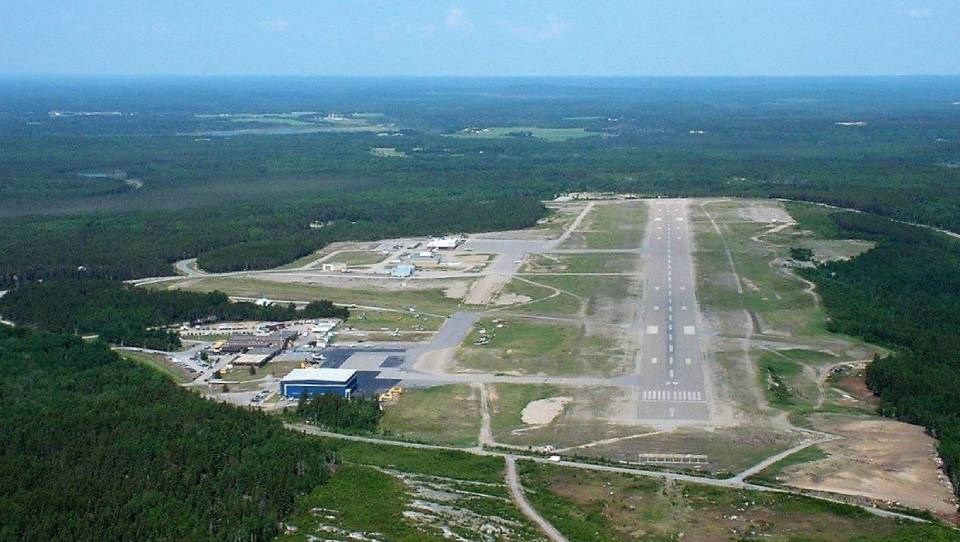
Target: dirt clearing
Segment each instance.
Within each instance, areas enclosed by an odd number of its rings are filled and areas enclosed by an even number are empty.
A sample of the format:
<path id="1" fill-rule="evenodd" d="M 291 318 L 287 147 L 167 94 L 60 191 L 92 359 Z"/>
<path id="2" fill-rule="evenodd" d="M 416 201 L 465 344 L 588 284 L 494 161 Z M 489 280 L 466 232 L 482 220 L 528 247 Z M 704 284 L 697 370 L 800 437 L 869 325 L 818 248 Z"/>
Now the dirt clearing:
<path id="1" fill-rule="evenodd" d="M 555 418 L 561 414 L 565 406 L 568 402 L 572 401 L 572 397 L 565 397 L 561 396 L 538 400 L 528 403 L 521 413 L 521 418 L 524 423 L 530 425 L 543 425 L 552 422 Z"/>
<path id="2" fill-rule="evenodd" d="M 956 504 L 951 487 L 939 467 L 935 440 L 924 433 L 921 427 L 887 419 L 858 417 L 839 415 L 818 415 L 811 418 L 817 428 L 844 436 L 844 439 L 818 445 L 829 457 L 787 468 L 782 475 L 782 482 L 793 487 L 867 497 L 912 508 L 931 510 L 939 515 L 957 520 Z"/>

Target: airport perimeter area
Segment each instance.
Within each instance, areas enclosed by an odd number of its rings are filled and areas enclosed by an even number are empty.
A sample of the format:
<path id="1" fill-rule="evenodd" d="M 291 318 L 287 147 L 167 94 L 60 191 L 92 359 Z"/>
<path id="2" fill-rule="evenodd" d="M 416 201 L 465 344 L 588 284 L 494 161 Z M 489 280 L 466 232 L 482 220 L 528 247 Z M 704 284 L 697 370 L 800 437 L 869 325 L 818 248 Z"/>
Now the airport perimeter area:
<path id="1" fill-rule="evenodd" d="M 533 229 L 485 234 L 335 244 L 288 266 L 272 270 L 213 274 L 201 271 L 191 259 L 177 263 L 178 276 L 136 280 L 143 287 L 225 292 L 237 299 L 286 304 L 328 299 L 351 307 L 349 320 L 272 323 L 211 324 L 185 327 L 183 338 L 197 341 L 183 353 L 155 353 L 184 373 L 183 384 L 218 400 L 275 411 L 296 405 L 296 399 L 281 396 L 282 380 L 293 371 L 308 368 L 337 370 L 356 379 L 349 393 L 382 397 L 384 436 L 467 449 L 481 448 L 554 458 L 609 462 L 626 467 L 668 469 L 743 482 L 748 479 L 837 495 L 865 503 L 889 503 L 947 513 L 953 508 L 951 490 L 937 467 L 933 439 L 910 433 L 906 424 L 868 416 L 872 401 L 856 377 L 865 362 L 883 349 L 825 331 L 825 317 L 815 290 L 792 270 L 812 262 L 791 258 L 791 248 L 808 248 L 817 262 L 851 257 L 871 247 L 864 241 L 827 241 L 799 228 L 783 201 L 723 199 L 638 199 L 628 196 L 577 195 L 549 203 L 553 214 Z M 262 336 L 283 331 L 290 337 L 262 359 L 222 350 L 239 335 Z M 810 460 L 786 465 L 779 460 L 807 449 Z M 863 453 L 874 456 L 867 464 L 856 459 Z M 918 478 L 927 489 L 916 490 Z"/>

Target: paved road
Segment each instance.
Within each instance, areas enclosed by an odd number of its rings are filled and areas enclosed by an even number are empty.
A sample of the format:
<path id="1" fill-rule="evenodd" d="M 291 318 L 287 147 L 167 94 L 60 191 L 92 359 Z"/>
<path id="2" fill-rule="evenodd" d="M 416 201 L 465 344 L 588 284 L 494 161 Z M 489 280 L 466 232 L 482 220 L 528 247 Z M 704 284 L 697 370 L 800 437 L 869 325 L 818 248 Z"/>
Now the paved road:
<path id="1" fill-rule="evenodd" d="M 696 285 L 692 257 L 692 244 L 686 200 L 665 199 L 650 201 L 649 219 L 643 249 L 646 276 L 640 312 L 641 353 L 636 362 L 636 373 L 638 377 L 637 418 L 643 420 L 669 422 L 681 420 L 690 421 L 708 421 L 709 413 L 705 384 L 704 358 L 700 343 L 699 314 L 695 289 Z"/>
<path id="2" fill-rule="evenodd" d="M 468 334 L 479 317 L 477 313 L 465 312 L 457 312 L 446 320 L 429 343 L 411 349 L 406 352 L 403 367 L 412 368 L 421 357 L 431 352 L 447 349 L 456 348 Z"/>
<path id="3" fill-rule="evenodd" d="M 507 455 L 505 458 L 506 464 L 506 484 L 510 491 L 514 501 L 523 514 L 536 525 L 552 542 L 567 542 L 567 538 L 561 533 L 548 521 L 540 515 L 526 499 L 516 468 L 516 457 Z"/>
<path id="4" fill-rule="evenodd" d="M 192 258 L 190 259 L 180 260 L 175 263 L 175 268 L 177 272 L 186 277 L 198 277 L 203 276 L 206 274 L 198 269 L 197 264 L 197 258 Z"/>

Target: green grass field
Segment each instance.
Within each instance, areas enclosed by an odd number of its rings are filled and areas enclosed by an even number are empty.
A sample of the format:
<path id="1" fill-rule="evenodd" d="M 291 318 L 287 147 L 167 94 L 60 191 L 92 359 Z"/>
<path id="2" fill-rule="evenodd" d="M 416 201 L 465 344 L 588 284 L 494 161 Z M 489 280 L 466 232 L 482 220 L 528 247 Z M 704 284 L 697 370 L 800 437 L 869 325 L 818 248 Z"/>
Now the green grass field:
<path id="1" fill-rule="evenodd" d="M 562 273 L 633 273 L 639 270 L 640 259 L 638 255 L 630 254 L 587 254 L 566 255 L 562 254 L 552 255 L 531 255 L 528 262 L 521 271 L 521 273 L 541 272 Z M 533 276 L 529 278 L 536 280 Z"/>
<path id="2" fill-rule="evenodd" d="M 351 310 L 351 316 L 344 327 L 367 331 L 381 331 L 384 327 L 391 331 L 399 327 L 401 331 L 407 331 L 419 326 L 425 331 L 437 331 L 444 322 L 443 318 L 421 314 L 417 317 L 418 313 L 386 311 L 359 308 Z"/>
<path id="3" fill-rule="evenodd" d="M 778 483 L 777 479 L 783 471 L 791 466 L 816 461 L 830 456 L 818 446 L 809 446 L 771 465 L 749 479 L 750 482 L 774 485 Z"/>
<path id="4" fill-rule="evenodd" d="M 449 450 L 424 450 L 391 445 L 378 444 L 317 437 L 316 440 L 336 451 L 338 459 L 342 462 L 390 469 L 410 473 L 445 477 L 468 482 L 477 482 L 491 484 L 500 484 L 505 478 L 505 464 L 501 457 L 481 456 L 465 452 Z"/>
<path id="5" fill-rule="evenodd" d="M 178 383 L 190 382 L 195 377 L 183 368 L 171 362 L 163 355 L 141 352 L 123 350 L 118 352 L 125 358 L 131 361 L 148 367 Z"/>
<path id="6" fill-rule="evenodd" d="M 369 151 L 372 155 L 380 157 L 393 158 L 401 158 L 407 156 L 406 152 L 397 149 L 393 147 L 375 147 Z"/>
<path id="7" fill-rule="evenodd" d="M 503 327 L 497 328 L 490 319 L 480 319 L 465 341 L 459 359 L 461 368 L 485 372 L 520 374 L 575 375 L 595 374 L 606 375 L 618 373 L 622 360 L 621 355 L 612 339 L 596 336 L 586 336 L 580 326 L 560 323 L 538 323 L 520 318 L 503 318 Z M 489 344 L 475 345 L 476 341 L 483 336 L 489 338 Z M 480 333 L 480 329 L 487 329 L 486 335 Z"/>
<path id="8" fill-rule="evenodd" d="M 361 250 L 352 250 L 350 251 L 342 251 L 323 261 L 323 263 L 341 263 L 351 267 L 356 266 L 365 266 L 375 264 L 383 261 L 388 256 L 379 251 Z"/>
<path id="9" fill-rule="evenodd" d="M 510 433 L 512 430 L 525 427 L 521 417 L 522 410 L 530 402 L 551 397 L 565 395 L 559 387 L 547 385 L 508 384 L 489 385 L 490 410 L 491 418 L 491 430 L 495 439 L 499 442 L 508 442 L 512 440 Z"/>
<path id="10" fill-rule="evenodd" d="M 587 215 L 577 231 L 573 232 L 568 240 L 564 243 L 563 248 L 622 249 L 635 249 L 641 246 L 645 232 L 647 217 L 647 206 L 645 202 L 638 202 L 621 202 L 614 204 L 599 204 Z"/>
<path id="11" fill-rule="evenodd" d="M 313 284 L 277 282 L 253 278 L 235 277 L 209 277 L 163 284 L 158 287 L 182 285 L 183 289 L 204 292 L 218 290 L 233 296 L 304 301 L 327 299 L 337 303 L 354 304 L 405 310 L 411 307 L 434 314 L 449 315 L 456 311 L 458 304 L 457 300 L 445 297 L 443 289 L 403 290 L 385 290 L 336 288 Z"/>
<path id="12" fill-rule="evenodd" d="M 480 413 L 478 395 L 476 391 L 468 385 L 446 385 L 430 388 L 405 390 L 398 402 L 384 406 L 384 416 L 381 421 L 381 428 L 387 435 L 404 439 L 459 446 L 475 446 L 477 442 L 480 426 Z"/>

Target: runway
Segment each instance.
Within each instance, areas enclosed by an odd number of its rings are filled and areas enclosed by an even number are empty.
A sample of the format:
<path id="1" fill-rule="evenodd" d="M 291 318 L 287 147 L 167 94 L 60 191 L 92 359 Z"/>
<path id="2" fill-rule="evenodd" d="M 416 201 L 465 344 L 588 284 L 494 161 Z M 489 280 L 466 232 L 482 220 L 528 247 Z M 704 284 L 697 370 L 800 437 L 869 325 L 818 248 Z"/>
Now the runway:
<path id="1" fill-rule="evenodd" d="M 639 315 L 641 339 L 640 355 L 636 361 L 637 391 L 637 419 L 650 421 L 708 421 L 710 415 L 705 385 L 705 362 L 700 343 L 700 321 L 696 295 L 696 284 L 692 256 L 692 241 L 686 200 L 664 200 L 650 201 L 648 225 L 642 251 L 645 264 L 645 280 Z"/>

